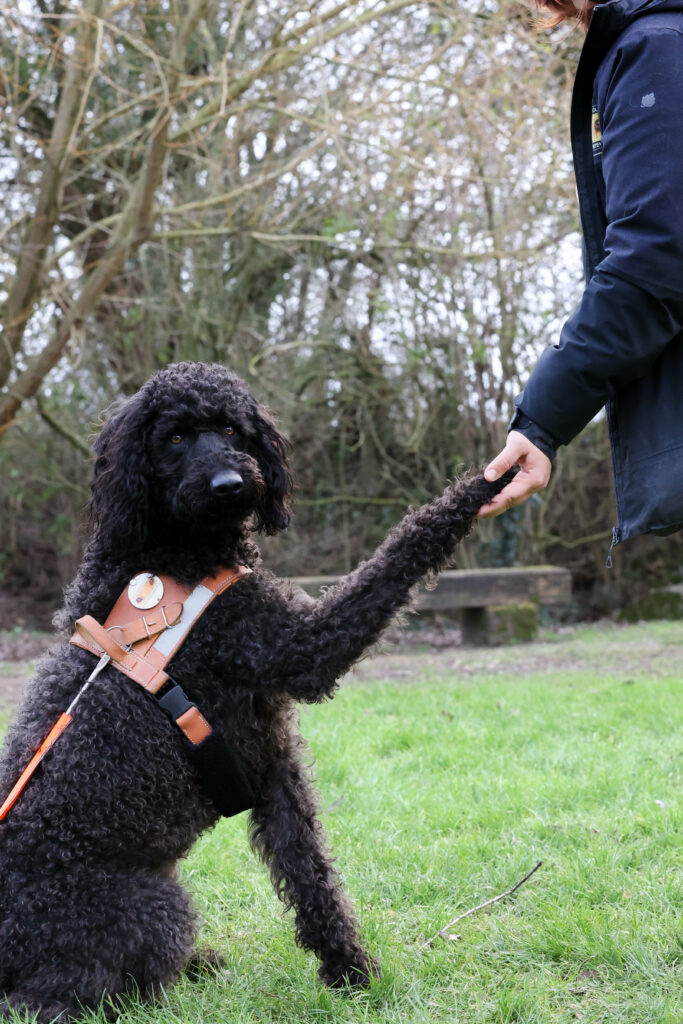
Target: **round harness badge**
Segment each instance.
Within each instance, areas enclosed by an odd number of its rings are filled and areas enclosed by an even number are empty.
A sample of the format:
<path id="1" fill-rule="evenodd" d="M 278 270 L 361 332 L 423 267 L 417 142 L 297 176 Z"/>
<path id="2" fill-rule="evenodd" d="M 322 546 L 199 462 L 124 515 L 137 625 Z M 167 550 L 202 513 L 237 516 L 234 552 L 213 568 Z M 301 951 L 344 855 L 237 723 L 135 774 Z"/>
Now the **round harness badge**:
<path id="1" fill-rule="evenodd" d="M 150 609 L 156 606 L 162 599 L 164 592 L 163 582 L 156 576 L 150 573 L 142 573 L 137 575 L 130 581 L 127 592 L 130 603 L 136 607 L 143 609 Z"/>

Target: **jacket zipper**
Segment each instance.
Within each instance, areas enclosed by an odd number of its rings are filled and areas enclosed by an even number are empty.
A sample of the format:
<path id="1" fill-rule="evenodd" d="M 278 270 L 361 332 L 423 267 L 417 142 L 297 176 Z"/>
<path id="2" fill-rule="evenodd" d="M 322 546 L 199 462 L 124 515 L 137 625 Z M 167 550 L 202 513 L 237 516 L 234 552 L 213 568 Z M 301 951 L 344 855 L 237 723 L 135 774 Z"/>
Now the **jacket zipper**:
<path id="1" fill-rule="evenodd" d="M 612 538 L 606 561 L 606 568 L 612 569 L 613 565 L 612 552 L 614 548 L 620 541 L 620 531 L 618 527 L 614 527 L 612 531 Z"/>
<path id="2" fill-rule="evenodd" d="M 612 531 L 612 537 L 606 561 L 606 568 L 611 569 L 613 565 L 612 553 L 614 548 L 621 540 L 621 534 L 620 525 L 623 521 L 620 498 L 617 461 L 616 456 L 616 446 L 618 442 L 618 430 L 613 405 L 613 400 L 610 400 L 607 406 L 607 416 L 613 472 L 615 497 L 617 513 L 617 524 Z"/>

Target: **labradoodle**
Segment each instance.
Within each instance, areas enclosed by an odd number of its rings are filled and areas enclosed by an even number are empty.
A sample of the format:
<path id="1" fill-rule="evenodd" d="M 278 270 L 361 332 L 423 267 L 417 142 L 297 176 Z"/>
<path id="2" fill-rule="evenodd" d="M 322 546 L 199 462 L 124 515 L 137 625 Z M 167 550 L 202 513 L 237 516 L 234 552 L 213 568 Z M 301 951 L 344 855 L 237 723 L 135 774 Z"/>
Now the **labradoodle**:
<path id="1" fill-rule="evenodd" d="M 264 570 L 250 536 L 255 528 L 269 534 L 284 530 L 290 518 L 289 443 L 240 379 L 220 365 L 183 363 L 161 370 L 110 415 L 95 442 L 96 457 L 89 512 L 91 538 L 57 621 L 64 638 L 41 662 L 9 730 L 0 760 L 0 802 L 95 665 L 95 655 L 66 642 L 78 618 L 89 613 L 101 624 L 131 579 L 142 572 L 169 576 L 190 588 L 220 568 L 241 564 L 254 570 L 209 605 L 168 668 L 221 737 L 237 768 L 208 786 L 188 752 L 188 741 L 147 692 L 109 664 L 85 693 L 65 734 L 55 743 L 0 826 L 0 1016 L 28 1009 L 42 1022 L 66 1019 L 135 990 L 148 998 L 196 962 L 195 917 L 187 894 L 175 878 L 174 865 L 219 817 L 217 787 L 240 790 L 233 810 L 249 808 L 250 842 L 269 868 L 277 894 L 295 914 L 296 942 L 319 957 L 321 978 L 329 985 L 366 985 L 378 969 L 361 942 L 358 926 L 328 852 L 296 725 L 296 701 L 318 702 L 333 695 L 340 679 L 409 599 L 411 588 L 427 574 L 443 567 L 459 540 L 469 531 L 478 510 L 506 481 L 489 484 L 480 476 L 447 488 L 444 495 L 407 514 L 368 560 L 316 600 Z"/>

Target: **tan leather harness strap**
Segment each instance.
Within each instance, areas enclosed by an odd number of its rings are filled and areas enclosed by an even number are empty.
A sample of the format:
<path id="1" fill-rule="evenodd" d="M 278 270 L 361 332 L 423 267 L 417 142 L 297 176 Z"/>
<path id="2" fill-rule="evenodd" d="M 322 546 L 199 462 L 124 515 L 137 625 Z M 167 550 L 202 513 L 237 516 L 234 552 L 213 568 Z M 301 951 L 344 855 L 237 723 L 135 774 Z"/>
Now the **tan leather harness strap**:
<path id="1" fill-rule="evenodd" d="M 89 614 L 76 621 L 76 631 L 69 642 L 91 651 L 98 656 L 104 653 L 108 654 L 113 665 L 151 693 L 156 693 L 168 679 L 167 674 L 131 649 L 124 648 L 115 640 L 109 629 L 102 626 Z"/>
<path id="2" fill-rule="evenodd" d="M 202 742 L 207 736 L 211 735 L 212 730 L 209 724 L 196 706 L 192 706 L 175 720 L 177 725 L 188 739 L 196 746 Z"/>
<path id="3" fill-rule="evenodd" d="M 169 577 L 150 577 L 158 586 L 161 595 L 171 599 L 169 603 L 155 608 L 145 615 L 131 620 L 131 612 L 136 610 L 130 596 L 130 587 L 122 593 L 102 626 L 90 614 L 80 618 L 70 642 L 99 656 L 106 654 L 115 667 L 152 694 L 157 695 L 170 679 L 164 668 L 175 654 L 200 616 L 214 599 L 230 586 L 252 572 L 247 566 L 220 570 L 215 576 L 205 578 L 194 588 L 185 587 Z M 193 745 L 197 745 L 212 733 L 211 727 L 196 707 L 185 696 L 179 686 L 174 686 L 183 696 L 161 696 L 159 701 Z"/>
<path id="4" fill-rule="evenodd" d="M 125 647 L 156 636 L 161 632 L 178 622 L 182 613 L 183 605 L 180 600 L 164 606 L 161 606 L 150 613 L 123 625 L 109 627 L 118 643 Z"/>
<path id="5" fill-rule="evenodd" d="M 210 602 L 225 589 L 252 571 L 239 565 L 236 569 L 221 570 L 216 576 L 206 578 L 192 590 L 169 578 L 143 572 L 135 577 L 120 597 L 102 626 L 90 614 L 80 618 L 70 642 L 98 656 L 99 661 L 31 759 L 0 808 L 0 821 L 4 819 L 34 774 L 37 767 L 73 719 L 74 707 L 108 662 L 154 695 L 159 706 L 177 725 L 188 740 L 187 755 L 198 773 L 201 784 L 220 814 L 228 816 L 255 806 L 259 790 L 218 731 L 214 731 L 198 709 L 164 669 Z M 156 609 L 148 614 L 131 619 L 131 611 Z M 165 595 L 169 603 L 160 607 L 160 601 Z"/>

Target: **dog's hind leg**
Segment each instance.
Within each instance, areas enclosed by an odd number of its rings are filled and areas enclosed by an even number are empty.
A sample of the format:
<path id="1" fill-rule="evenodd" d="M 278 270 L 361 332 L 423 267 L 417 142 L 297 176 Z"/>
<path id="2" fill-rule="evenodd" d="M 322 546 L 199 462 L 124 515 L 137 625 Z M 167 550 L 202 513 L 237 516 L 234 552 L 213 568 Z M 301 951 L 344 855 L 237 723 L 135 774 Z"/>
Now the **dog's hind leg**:
<path id="1" fill-rule="evenodd" d="M 12 944 L 16 965 L 9 991 L 4 992 L 5 1006 L 0 999 L 0 1017 L 8 1007 L 16 1011 L 36 1013 L 39 1023 L 81 1016 L 84 1009 L 96 1009 L 103 1000 L 117 1002 L 121 996 L 137 992 L 148 998 L 177 977 L 193 950 L 194 920 L 187 895 L 173 880 L 146 870 L 109 865 L 96 869 L 78 864 L 71 877 L 61 876 L 58 886 L 33 883 L 17 895 L 26 912 L 12 924 Z"/>
<path id="2" fill-rule="evenodd" d="M 321 961 L 319 976 L 327 985 L 338 986 L 347 983 L 354 986 L 368 986 L 370 977 L 379 974 L 376 965 L 362 947 L 354 915 L 325 847 L 323 827 L 318 819 L 315 796 L 300 766 L 283 759 L 269 769 L 258 805 L 252 812 L 250 829 L 252 844 L 269 868 L 276 891 L 287 907 L 295 910 L 296 941 L 302 948 L 313 950 Z"/>

